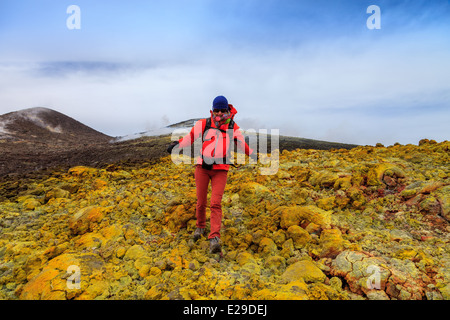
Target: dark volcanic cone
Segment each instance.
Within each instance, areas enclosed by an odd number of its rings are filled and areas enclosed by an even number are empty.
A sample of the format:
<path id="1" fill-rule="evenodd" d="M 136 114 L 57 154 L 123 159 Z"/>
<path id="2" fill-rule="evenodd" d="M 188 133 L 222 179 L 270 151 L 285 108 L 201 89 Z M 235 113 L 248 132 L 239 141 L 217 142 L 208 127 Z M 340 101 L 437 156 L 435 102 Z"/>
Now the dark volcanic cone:
<path id="1" fill-rule="evenodd" d="M 0 138 L 13 141 L 36 142 L 43 142 L 48 143 L 57 142 L 76 143 L 74 144 L 85 143 L 107 142 L 112 138 L 87 126 L 76 120 L 57 111 L 46 108 L 39 107 L 37 108 L 31 108 L 5 114 L 0 116 Z"/>

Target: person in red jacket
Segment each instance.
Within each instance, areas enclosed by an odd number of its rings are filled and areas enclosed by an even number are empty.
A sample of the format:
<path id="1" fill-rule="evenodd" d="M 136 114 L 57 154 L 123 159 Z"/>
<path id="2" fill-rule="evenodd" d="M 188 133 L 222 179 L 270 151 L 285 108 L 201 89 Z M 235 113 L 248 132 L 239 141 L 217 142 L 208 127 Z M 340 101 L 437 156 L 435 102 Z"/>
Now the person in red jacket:
<path id="1" fill-rule="evenodd" d="M 184 148 L 189 146 L 197 139 L 202 137 L 202 147 L 201 154 L 197 159 L 195 174 L 197 200 L 196 209 L 196 229 L 193 234 L 194 241 L 197 241 L 201 236 L 205 234 L 206 218 L 207 195 L 209 183 L 211 180 L 211 193 L 210 208 L 211 212 L 210 221 L 210 231 L 208 238 L 210 241 L 210 251 L 213 253 L 221 251 L 220 238 L 220 232 L 222 216 L 221 202 L 227 180 L 227 176 L 230 165 L 229 154 L 235 140 L 239 150 L 243 151 L 247 155 L 256 161 L 256 151 L 249 147 L 234 120 L 237 110 L 228 101 L 224 96 L 217 96 L 213 101 L 211 113 L 211 117 L 197 121 L 189 134 L 178 140 L 171 143 L 167 150 L 170 154 L 173 148 Z"/>

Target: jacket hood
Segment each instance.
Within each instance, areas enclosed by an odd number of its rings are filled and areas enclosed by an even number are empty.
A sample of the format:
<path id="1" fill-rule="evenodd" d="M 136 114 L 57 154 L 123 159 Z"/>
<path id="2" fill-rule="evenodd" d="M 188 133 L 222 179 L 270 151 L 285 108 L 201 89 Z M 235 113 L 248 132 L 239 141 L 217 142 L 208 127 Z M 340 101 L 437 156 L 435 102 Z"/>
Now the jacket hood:
<path id="1" fill-rule="evenodd" d="M 230 110 L 231 116 L 231 118 L 234 118 L 234 116 L 237 112 L 237 111 L 232 104 L 230 104 L 228 105 Z"/>

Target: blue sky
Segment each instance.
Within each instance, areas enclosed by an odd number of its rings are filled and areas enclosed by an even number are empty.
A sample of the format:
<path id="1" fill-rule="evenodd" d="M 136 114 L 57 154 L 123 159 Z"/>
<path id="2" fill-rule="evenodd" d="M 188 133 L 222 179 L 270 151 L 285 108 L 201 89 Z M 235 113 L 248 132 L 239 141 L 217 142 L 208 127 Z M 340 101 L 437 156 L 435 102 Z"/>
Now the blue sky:
<path id="1" fill-rule="evenodd" d="M 243 128 L 280 129 L 280 133 L 310 138 L 362 144 L 417 143 L 422 137 L 444 141 L 450 137 L 448 126 L 450 119 L 450 1 L 370 1 L 228 0 L 102 1 L 0 0 L 0 114 L 29 107 L 44 106 L 60 111 L 98 130 L 114 136 L 120 136 L 156 128 L 186 119 L 208 116 L 211 102 L 216 95 L 224 94 L 238 111 L 235 121 Z M 369 30 L 366 25 L 368 6 L 375 4 L 381 8 L 381 30 Z M 81 12 L 81 30 L 69 30 L 66 25 L 68 6 L 79 5 Z"/>

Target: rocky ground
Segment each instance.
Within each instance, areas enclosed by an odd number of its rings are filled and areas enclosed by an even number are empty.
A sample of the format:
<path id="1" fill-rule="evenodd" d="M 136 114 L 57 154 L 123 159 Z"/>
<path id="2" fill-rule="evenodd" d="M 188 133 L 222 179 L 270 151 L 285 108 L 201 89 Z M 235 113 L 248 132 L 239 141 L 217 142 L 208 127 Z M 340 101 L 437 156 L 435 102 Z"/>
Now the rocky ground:
<path id="1" fill-rule="evenodd" d="M 103 168 L 108 165 L 115 163 L 127 166 L 133 166 L 139 163 L 152 161 L 158 159 L 162 156 L 167 154 L 166 150 L 170 142 L 170 136 L 158 137 L 146 137 L 132 141 L 116 142 L 102 142 L 58 143 L 53 144 L 48 142 L 36 143 L 38 142 L 24 140 L 12 142 L 0 142 L 0 152 L 2 155 L 0 159 L 0 181 L 18 182 L 23 178 L 34 178 L 48 175 L 56 169 L 67 170 L 71 167 L 79 165 L 84 165 L 97 168 Z"/>
<path id="2" fill-rule="evenodd" d="M 450 226 L 449 142 L 420 141 L 419 145 L 371 146 L 334 150 L 284 150 L 279 154 L 278 171 L 273 175 L 260 175 L 261 163 L 231 168 L 223 200 L 222 255 L 209 253 L 209 243 L 204 238 L 194 243 L 190 235 L 195 228 L 195 184 L 192 164 L 175 165 L 169 156 L 152 161 L 125 165 L 117 163 L 100 167 L 82 166 L 49 170 L 44 174 L 0 181 L 0 298 L 5 299 L 331 299 L 450 299 Z M 79 288 L 75 285 L 79 270 Z"/>

